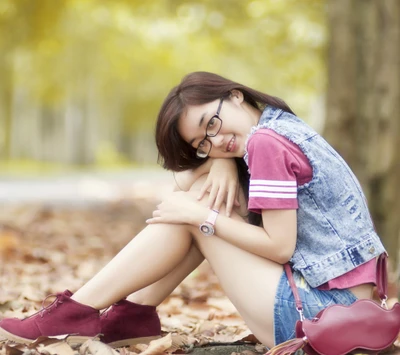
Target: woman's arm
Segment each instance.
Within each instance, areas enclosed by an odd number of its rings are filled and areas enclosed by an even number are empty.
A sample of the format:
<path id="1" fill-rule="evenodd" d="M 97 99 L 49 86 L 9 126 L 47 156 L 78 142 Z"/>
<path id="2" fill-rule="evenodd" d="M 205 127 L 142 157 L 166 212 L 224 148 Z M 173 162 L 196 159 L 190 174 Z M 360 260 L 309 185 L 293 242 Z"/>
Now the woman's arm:
<path id="1" fill-rule="evenodd" d="M 229 219 L 222 215 L 218 216 L 215 226 L 216 235 L 226 241 L 252 253 L 274 261 L 281 264 L 288 262 L 294 253 L 297 237 L 297 210 L 263 210 L 262 217 L 264 227 L 254 226 L 237 219 L 233 220 Z"/>
<path id="2" fill-rule="evenodd" d="M 175 182 L 174 191 L 189 191 L 190 188 L 199 177 L 209 172 L 213 162 L 211 157 L 205 163 L 195 169 L 187 170 L 180 172 L 174 172 L 174 178 Z"/>
<path id="3" fill-rule="evenodd" d="M 174 174 L 175 182 L 175 186 L 174 191 L 189 191 L 190 187 L 203 175 L 208 174 L 205 182 L 201 188 L 198 197 L 199 201 L 204 196 L 206 192 L 209 192 L 208 199 L 208 207 L 218 210 L 225 201 L 225 211 L 227 216 L 230 216 L 233 206 L 239 206 L 239 202 L 237 197 L 239 188 L 239 184 L 236 164 L 234 159 L 217 159 L 209 158 L 205 163 L 196 169 L 180 172 Z"/>
<path id="4" fill-rule="evenodd" d="M 293 255 L 296 242 L 297 232 L 297 213 L 294 208 L 293 210 L 263 210 L 262 214 L 264 227 L 255 226 L 247 223 L 240 216 L 234 213 L 230 219 L 221 212 L 216 220 L 215 227 L 216 235 L 210 238 L 219 237 L 236 246 L 242 249 L 265 258 L 269 259 L 281 264 L 286 263 Z M 204 199 L 199 203 L 192 192 L 176 192 L 164 200 L 153 213 L 153 217 L 147 220 L 148 223 L 165 223 L 188 224 L 197 227 L 207 219 L 210 210 L 206 205 Z"/>

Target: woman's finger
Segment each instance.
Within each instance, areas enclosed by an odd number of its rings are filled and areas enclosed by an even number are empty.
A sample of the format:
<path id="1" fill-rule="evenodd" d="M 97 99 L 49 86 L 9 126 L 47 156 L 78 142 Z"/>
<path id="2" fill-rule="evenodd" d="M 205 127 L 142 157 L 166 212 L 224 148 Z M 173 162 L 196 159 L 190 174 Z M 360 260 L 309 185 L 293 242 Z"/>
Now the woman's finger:
<path id="1" fill-rule="evenodd" d="M 210 180 L 209 182 L 208 178 L 201 188 L 198 195 L 197 199 L 200 200 L 204 195 L 211 185 Z"/>
<path id="2" fill-rule="evenodd" d="M 210 192 L 208 199 L 208 204 L 206 205 L 210 208 L 212 208 L 216 199 L 216 197 L 218 193 L 219 188 L 214 185 L 213 185 Z"/>
<path id="3" fill-rule="evenodd" d="M 226 190 L 226 200 L 225 198 L 226 206 L 226 215 L 229 216 L 231 215 L 233 207 L 237 189 L 237 185 L 235 182 L 231 182 Z"/>
<path id="4" fill-rule="evenodd" d="M 214 204 L 213 208 L 219 211 L 222 204 L 225 200 L 226 189 L 225 186 L 220 186 L 218 190 L 218 191 Z"/>
<path id="5" fill-rule="evenodd" d="M 239 197 L 240 189 L 240 185 L 238 184 L 236 185 L 235 200 L 234 205 L 238 207 L 240 206 Z"/>
<path id="6" fill-rule="evenodd" d="M 147 219 L 145 222 L 148 224 L 153 224 L 160 223 L 162 222 L 162 218 L 160 217 L 154 217 Z"/>
<path id="7" fill-rule="evenodd" d="M 228 191 L 226 202 L 226 214 L 229 218 L 232 212 L 233 207 L 235 198 L 235 191 L 231 189 Z"/>

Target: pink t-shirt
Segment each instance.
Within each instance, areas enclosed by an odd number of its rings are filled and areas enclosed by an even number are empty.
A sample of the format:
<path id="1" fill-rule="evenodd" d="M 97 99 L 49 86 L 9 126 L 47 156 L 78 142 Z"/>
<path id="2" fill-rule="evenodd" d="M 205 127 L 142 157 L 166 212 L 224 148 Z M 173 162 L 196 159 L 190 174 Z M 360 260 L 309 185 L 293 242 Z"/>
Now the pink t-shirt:
<path id="1" fill-rule="evenodd" d="M 303 185 L 311 180 L 313 175 L 312 168 L 307 158 L 299 147 L 284 137 L 269 129 L 258 129 L 249 139 L 247 146 L 249 171 L 251 175 L 250 180 L 248 209 L 253 212 L 260 213 L 265 209 L 298 209 L 297 191 L 297 187 Z M 375 267 L 376 263 L 374 259 L 318 287 L 320 290 L 327 290 L 335 288 L 342 289 L 366 283 L 376 283 Z"/>

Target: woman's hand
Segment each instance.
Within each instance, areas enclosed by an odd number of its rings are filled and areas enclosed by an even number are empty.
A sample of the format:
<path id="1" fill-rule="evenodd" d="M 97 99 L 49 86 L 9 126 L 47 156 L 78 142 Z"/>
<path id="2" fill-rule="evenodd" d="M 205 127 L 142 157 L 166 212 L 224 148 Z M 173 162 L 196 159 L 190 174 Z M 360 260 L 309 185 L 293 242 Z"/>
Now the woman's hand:
<path id="1" fill-rule="evenodd" d="M 197 201 L 196 200 L 192 193 L 188 192 L 176 191 L 164 198 L 163 202 L 157 205 L 157 209 L 153 212 L 153 217 L 146 220 L 148 224 L 164 223 L 171 224 L 188 224 L 197 226 L 207 219 L 209 209 L 202 205 L 202 203 Z"/>
<path id="2" fill-rule="evenodd" d="M 226 215 L 230 216 L 234 205 L 239 206 L 240 205 L 237 197 L 239 189 L 239 183 L 236 165 L 234 159 L 212 159 L 212 162 L 208 176 L 206 181 L 200 190 L 198 197 L 199 201 L 203 197 L 206 192 L 209 191 L 208 203 L 208 207 L 217 210 L 219 210 L 223 202 L 226 201 Z"/>

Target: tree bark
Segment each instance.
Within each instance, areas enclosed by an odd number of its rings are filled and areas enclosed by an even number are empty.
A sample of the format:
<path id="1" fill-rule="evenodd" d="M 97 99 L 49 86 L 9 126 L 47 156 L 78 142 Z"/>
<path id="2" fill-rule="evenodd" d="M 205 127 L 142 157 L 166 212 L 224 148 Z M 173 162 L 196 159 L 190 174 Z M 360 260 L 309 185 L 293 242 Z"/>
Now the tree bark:
<path id="1" fill-rule="evenodd" d="M 400 241 L 400 191 L 399 187 L 400 167 L 400 0 L 329 0 L 328 12 L 330 32 L 327 107 L 327 117 L 324 135 L 346 160 L 357 175 L 366 193 L 374 223 L 390 256 L 392 268 L 398 265 Z"/>

